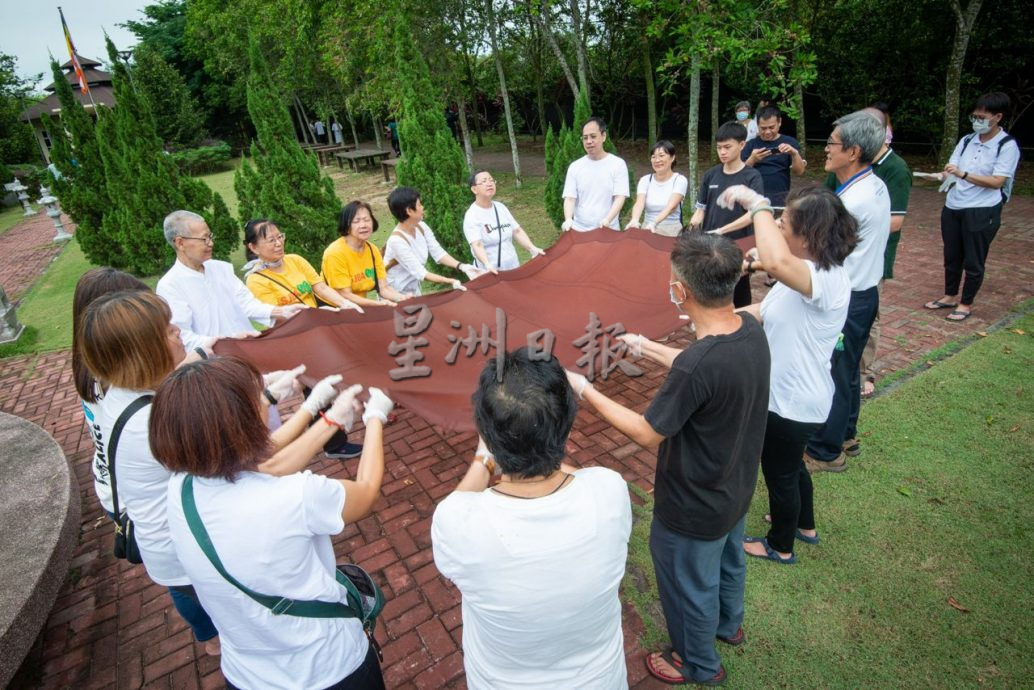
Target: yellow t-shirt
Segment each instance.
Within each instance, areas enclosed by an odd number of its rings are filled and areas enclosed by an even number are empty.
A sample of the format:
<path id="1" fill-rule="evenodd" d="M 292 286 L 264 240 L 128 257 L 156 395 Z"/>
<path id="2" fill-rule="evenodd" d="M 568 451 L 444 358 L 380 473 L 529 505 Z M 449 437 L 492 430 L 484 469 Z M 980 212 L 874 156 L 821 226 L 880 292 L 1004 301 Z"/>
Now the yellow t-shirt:
<path id="1" fill-rule="evenodd" d="M 343 236 L 330 244 L 324 252 L 321 272 L 325 282 L 333 289 L 349 288 L 357 296 L 365 297 L 368 292 L 377 288 L 377 281 L 385 279 L 385 271 L 380 251 L 371 243 L 367 241 L 360 252 L 353 251 Z"/>
<path id="2" fill-rule="evenodd" d="M 315 309 L 317 304 L 313 290 L 314 285 L 323 281 L 310 264 L 301 256 L 288 254 L 283 257 L 283 272 L 279 273 L 268 269 L 264 269 L 251 274 L 246 278 L 246 285 L 256 298 L 265 303 L 277 306 L 284 306 L 301 302 Z"/>

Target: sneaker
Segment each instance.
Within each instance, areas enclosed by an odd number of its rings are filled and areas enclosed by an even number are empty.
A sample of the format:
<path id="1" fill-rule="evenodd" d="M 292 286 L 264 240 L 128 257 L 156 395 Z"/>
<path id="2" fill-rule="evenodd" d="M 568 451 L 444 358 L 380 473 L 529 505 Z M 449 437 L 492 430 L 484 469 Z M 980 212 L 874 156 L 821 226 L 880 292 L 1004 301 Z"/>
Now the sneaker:
<path id="1" fill-rule="evenodd" d="M 823 461 L 813 458 L 806 453 L 803 456 L 803 460 L 808 471 L 813 474 L 817 472 L 841 472 L 847 470 L 846 456 L 842 453 L 835 459 L 831 461 Z"/>
<path id="2" fill-rule="evenodd" d="M 845 441 L 842 446 L 844 454 L 849 457 L 856 457 L 860 455 L 862 451 L 860 444 L 860 440 L 857 438 L 852 438 Z"/>
<path id="3" fill-rule="evenodd" d="M 329 459 L 339 459 L 344 460 L 359 457 L 362 453 L 363 445 L 347 442 L 339 447 L 329 450 L 325 450 L 324 453 Z"/>

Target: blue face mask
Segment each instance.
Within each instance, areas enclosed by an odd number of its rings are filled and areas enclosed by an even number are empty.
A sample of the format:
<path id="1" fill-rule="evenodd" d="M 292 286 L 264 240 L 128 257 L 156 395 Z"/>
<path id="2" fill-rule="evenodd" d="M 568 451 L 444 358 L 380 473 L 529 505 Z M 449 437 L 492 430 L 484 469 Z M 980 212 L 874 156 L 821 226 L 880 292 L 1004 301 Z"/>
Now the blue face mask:
<path id="1" fill-rule="evenodd" d="M 737 112 L 736 113 L 736 118 L 738 121 L 742 121 L 748 119 L 748 112 L 739 111 Z"/>

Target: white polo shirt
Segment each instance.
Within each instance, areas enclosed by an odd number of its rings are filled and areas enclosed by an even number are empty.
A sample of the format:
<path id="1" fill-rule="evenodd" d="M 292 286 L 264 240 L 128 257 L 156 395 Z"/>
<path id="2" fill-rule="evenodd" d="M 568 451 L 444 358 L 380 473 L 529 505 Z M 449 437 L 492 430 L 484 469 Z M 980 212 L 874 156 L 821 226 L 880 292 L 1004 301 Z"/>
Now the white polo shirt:
<path id="1" fill-rule="evenodd" d="M 986 143 L 980 141 L 979 135 L 973 134 L 962 138 L 957 145 L 949 162 L 972 175 L 1013 177 L 1019 162 L 1020 153 L 1018 143 L 1014 140 L 1003 145 L 999 154 L 999 141 L 1008 135 L 1003 129 Z M 976 185 L 969 181 L 959 178 L 948 192 L 945 204 L 949 209 L 958 210 L 968 208 L 992 207 L 1002 202 L 1001 190 Z"/>
<path id="2" fill-rule="evenodd" d="M 839 186 L 836 191 L 848 211 L 857 221 L 859 242 L 843 264 L 847 270 L 853 291 L 862 291 L 876 286 L 883 277 L 884 269 L 884 254 L 890 231 L 890 196 L 884 182 L 874 175 L 871 167 L 858 173 Z"/>

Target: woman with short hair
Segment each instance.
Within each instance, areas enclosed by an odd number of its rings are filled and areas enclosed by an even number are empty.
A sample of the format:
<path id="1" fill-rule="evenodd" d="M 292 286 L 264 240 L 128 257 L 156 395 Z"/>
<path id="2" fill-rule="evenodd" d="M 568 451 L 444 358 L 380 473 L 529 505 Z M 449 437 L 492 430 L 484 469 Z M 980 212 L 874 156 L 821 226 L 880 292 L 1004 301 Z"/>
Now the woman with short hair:
<path id="1" fill-rule="evenodd" d="M 818 185 L 791 192 L 780 220 L 776 222 L 768 199 L 740 184 L 723 192 L 719 202 L 727 207 L 740 206 L 753 215 L 757 259 L 751 254 L 745 262 L 747 271 L 764 270 L 779 281 L 761 303 L 742 308 L 763 323 L 771 355 L 770 394 L 761 466 L 769 494 L 771 528 L 766 537 L 744 537 L 746 555 L 785 564 L 795 564 L 794 539 L 814 545 L 820 541 L 815 526 L 812 480 L 802 458 L 807 439 L 825 421 L 833 401 L 834 383 L 830 373 L 830 360 L 846 320 L 851 296 L 851 281 L 843 262 L 857 244 L 857 223 L 834 192 Z"/>
<path id="2" fill-rule="evenodd" d="M 364 201 L 355 200 L 343 207 L 338 219 L 338 233 L 342 236 L 330 244 L 324 251 L 321 270 L 324 281 L 342 297 L 362 307 L 373 306 L 395 306 L 410 296 L 398 292 L 388 283 L 381 252 L 369 239 L 379 226 L 371 206 Z M 371 292 L 379 294 L 380 300 L 368 297 Z"/>
<path id="3" fill-rule="evenodd" d="M 174 547 L 200 598 L 223 632 L 222 670 L 229 688 L 285 688 L 384 689 L 383 680 L 374 647 L 366 637 L 362 623 L 354 618 L 310 618 L 291 615 L 289 608 L 280 615 L 249 597 L 214 566 L 195 538 L 186 516 L 184 498 L 189 496 L 225 573 L 253 592 L 295 600 L 347 603 L 347 591 L 336 579 L 336 562 L 331 536 L 370 513 L 379 495 L 384 470 L 383 427 L 393 402 L 373 387 L 362 417 L 366 427 L 364 449 L 354 480 L 337 480 L 301 470 L 305 464 L 280 467 L 282 476 L 269 476 L 267 467 L 274 455 L 270 437 L 264 432 L 262 407 L 263 383 L 259 372 L 244 360 L 228 357 L 191 364 L 174 372 L 157 391 L 151 421 L 151 444 L 156 458 L 174 474 L 167 488 L 167 513 Z M 330 409 L 295 444 L 306 444 L 312 456 L 334 431 L 351 427 L 359 385 L 341 392 Z"/>
<path id="4" fill-rule="evenodd" d="M 534 244 L 526 232 L 515 219 L 504 203 L 494 200 L 497 189 L 495 180 L 487 170 L 475 170 L 468 179 L 470 189 L 475 199 L 464 215 L 463 231 L 475 261 L 475 267 L 496 274 L 500 271 L 511 270 L 521 266 L 514 245 L 514 240 L 528 251 L 532 259 L 546 253 Z"/>
<path id="5" fill-rule="evenodd" d="M 637 198 L 631 213 L 631 218 L 625 229 L 639 228 L 670 237 L 676 237 L 681 231 L 683 226 L 682 213 L 682 202 L 688 190 L 688 181 L 686 177 L 672 170 L 676 161 L 674 144 L 667 140 L 659 140 L 652 146 L 650 159 L 653 172 L 640 178 L 637 188 Z"/>

